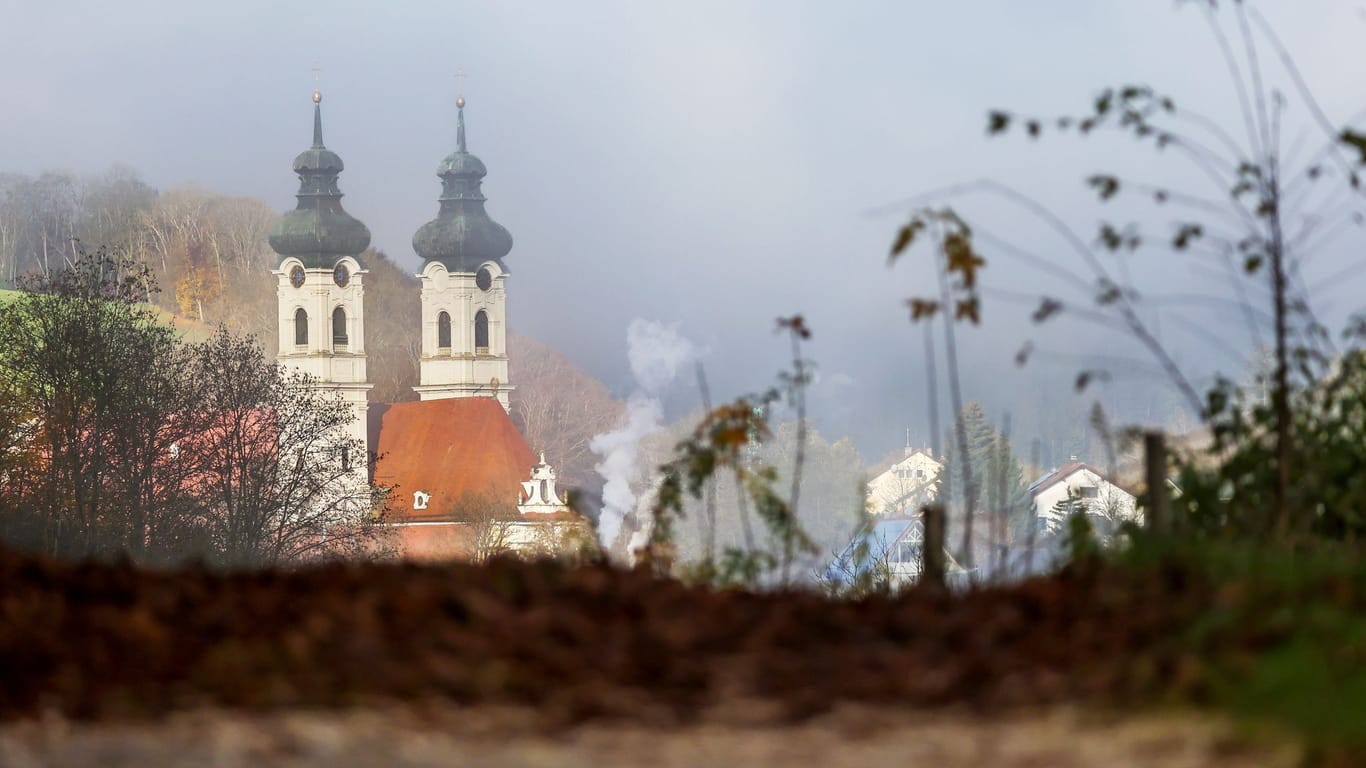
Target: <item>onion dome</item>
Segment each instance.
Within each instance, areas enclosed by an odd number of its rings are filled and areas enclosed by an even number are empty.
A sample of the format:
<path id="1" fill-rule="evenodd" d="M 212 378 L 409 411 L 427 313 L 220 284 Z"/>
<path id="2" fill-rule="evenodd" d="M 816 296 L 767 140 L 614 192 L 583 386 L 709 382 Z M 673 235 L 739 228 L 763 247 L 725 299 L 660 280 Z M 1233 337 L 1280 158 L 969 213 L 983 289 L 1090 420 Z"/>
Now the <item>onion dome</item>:
<path id="1" fill-rule="evenodd" d="M 312 97 L 315 105 L 313 145 L 295 158 L 293 167 L 301 182 L 296 209 L 285 214 L 275 223 L 269 236 L 270 245 L 279 255 L 298 257 L 309 268 L 332 268 L 340 256 L 356 256 L 366 249 L 370 242 L 370 232 L 366 226 L 343 210 L 337 177 L 344 168 L 341 158 L 323 145 L 320 108 L 321 93 L 315 90 Z"/>
<path id="2" fill-rule="evenodd" d="M 485 210 L 485 197 L 481 191 L 481 180 L 488 173 L 483 162 L 467 150 L 463 110 L 465 103 L 463 97 L 457 99 L 457 150 L 442 160 L 437 169 L 437 175 L 442 179 L 443 188 L 437 217 L 420 228 L 413 238 L 414 251 L 426 262 L 439 261 L 451 272 L 475 272 L 482 263 L 492 260 L 505 270 L 502 259 L 512 249 L 512 237 L 505 228 L 491 219 Z"/>

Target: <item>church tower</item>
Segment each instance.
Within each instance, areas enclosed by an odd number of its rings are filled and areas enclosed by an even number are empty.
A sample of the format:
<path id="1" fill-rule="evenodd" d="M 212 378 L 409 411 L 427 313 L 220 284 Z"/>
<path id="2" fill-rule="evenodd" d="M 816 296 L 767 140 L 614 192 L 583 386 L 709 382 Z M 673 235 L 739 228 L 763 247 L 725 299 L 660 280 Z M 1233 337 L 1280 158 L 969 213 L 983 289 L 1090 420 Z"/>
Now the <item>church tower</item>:
<path id="1" fill-rule="evenodd" d="M 347 437 L 366 445 L 367 392 L 372 386 L 367 380 L 363 317 L 363 281 L 366 271 L 358 257 L 370 244 L 369 228 L 343 210 L 337 177 L 345 166 L 339 156 L 324 146 L 320 111 L 321 93 L 314 90 L 313 145 L 297 156 L 292 167 L 301 180 L 295 209 L 283 215 L 272 228 L 268 241 L 281 260 L 274 274 L 277 279 L 279 345 L 278 362 L 315 376 L 320 387 L 337 391 L 357 414 Z M 363 456 L 343 458 L 354 466 L 360 482 L 366 481 L 367 461 Z"/>
<path id="2" fill-rule="evenodd" d="M 510 233 L 487 215 L 480 182 L 487 172 L 483 162 L 467 151 L 464 113 L 465 99 L 457 98 L 457 149 L 439 164 L 437 171 L 443 185 L 438 216 L 417 230 L 412 245 L 423 262 L 421 273 L 422 339 L 419 386 L 414 388 L 422 400 L 467 397 L 496 397 L 506 410 L 509 406 L 508 359 L 506 343 L 506 268 L 503 259 L 513 247 Z"/>

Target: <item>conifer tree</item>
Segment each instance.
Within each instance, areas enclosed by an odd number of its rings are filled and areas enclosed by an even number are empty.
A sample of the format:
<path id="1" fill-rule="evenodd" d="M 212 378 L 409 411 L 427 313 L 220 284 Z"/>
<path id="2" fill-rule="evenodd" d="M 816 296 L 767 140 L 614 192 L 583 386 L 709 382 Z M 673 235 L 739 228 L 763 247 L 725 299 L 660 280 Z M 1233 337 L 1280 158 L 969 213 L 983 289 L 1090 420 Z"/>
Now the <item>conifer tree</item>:
<path id="1" fill-rule="evenodd" d="M 1030 501 L 1022 467 L 1007 439 L 991 425 L 980 403 L 974 401 L 965 404 L 962 415 L 971 461 L 970 476 L 977 489 L 976 497 L 979 501 L 979 517 L 986 521 L 986 541 L 999 545 L 1007 545 L 1025 528 L 1030 512 Z M 947 438 L 943 469 L 940 474 L 937 492 L 938 499 L 948 508 L 951 520 L 960 521 L 963 514 L 962 505 L 966 496 L 964 484 L 965 476 L 957 457 L 961 455 L 955 431 L 951 430 Z"/>

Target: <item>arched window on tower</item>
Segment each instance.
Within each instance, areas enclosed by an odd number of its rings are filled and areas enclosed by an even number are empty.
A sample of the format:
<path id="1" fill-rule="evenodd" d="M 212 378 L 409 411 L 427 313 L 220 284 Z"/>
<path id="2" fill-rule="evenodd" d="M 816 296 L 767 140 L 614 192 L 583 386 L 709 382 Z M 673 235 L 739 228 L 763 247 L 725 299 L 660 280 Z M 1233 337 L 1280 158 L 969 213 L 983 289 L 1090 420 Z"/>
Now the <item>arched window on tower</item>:
<path id="1" fill-rule="evenodd" d="M 339 306 L 334 311 L 332 315 L 333 341 L 333 347 L 334 351 L 345 350 L 348 344 L 347 327 L 347 319 L 345 309 Z"/>
<path id="2" fill-rule="evenodd" d="M 475 348 L 476 354 L 487 354 L 489 351 L 489 340 L 488 317 L 484 310 L 479 310 L 475 316 L 474 330 L 475 340 Z"/>
<path id="3" fill-rule="evenodd" d="M 444 350 L 449 350 L 451 346 L 451 323 L 450 316 L 446 311 L 441 311 L 438 315 L 437 321 L 438 329 L 438 348 Z"/>
<path id="4" fill-rule="evenodd" d="M 307 312 L 302 308 L 297 308 L 294 317 L 294 342 L 296 346 L 306 346 L 308 343 L 308 319 Z"/>

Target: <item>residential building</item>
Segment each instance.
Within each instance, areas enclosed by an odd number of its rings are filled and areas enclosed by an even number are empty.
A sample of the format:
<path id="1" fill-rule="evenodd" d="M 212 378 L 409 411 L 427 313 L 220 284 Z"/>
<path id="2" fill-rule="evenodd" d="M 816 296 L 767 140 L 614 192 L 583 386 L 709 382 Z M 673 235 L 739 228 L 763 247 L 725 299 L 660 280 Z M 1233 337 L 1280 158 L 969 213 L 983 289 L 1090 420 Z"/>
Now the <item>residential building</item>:
<path id="1" fill-rule="evenodd" d="M 1092 522 L 1093 529 L 1105 536 L 1115 533 L 1123 522 L 1141 522 L 1141 515 L 1137 510 L 1135 495 L 1110 481 L 1098 470 L 1074 457 L 1067 464 L 1051 470 L 1029 486 L 1033 512 L 1040 525 L 1040 535 L 1056 535 L 1065 530 L 1065 520 L 1071 513 L 1084 512 Z"/>
<path id="2" fill-rule="evenodd" d="M 895 516 L 914 515 L 924 505 L 933 501 L 937 495 L 937 483 L 944 464 L 932 456 L 928 450 L 911 448 L 909 441 L 905 448 L 903 457 L 876 475 L 868 484 L 868 496 L 867 509 L 870 514 L 881 516 Z"/>

